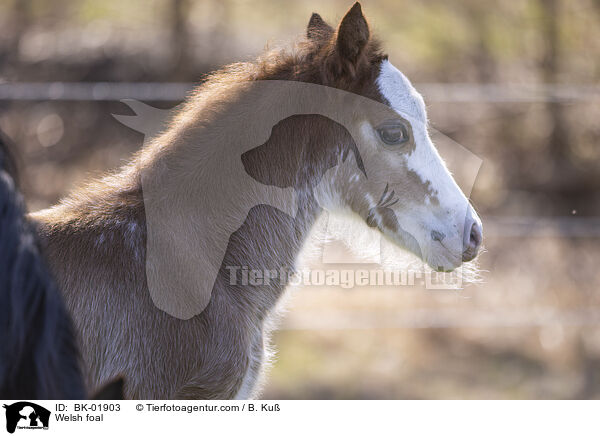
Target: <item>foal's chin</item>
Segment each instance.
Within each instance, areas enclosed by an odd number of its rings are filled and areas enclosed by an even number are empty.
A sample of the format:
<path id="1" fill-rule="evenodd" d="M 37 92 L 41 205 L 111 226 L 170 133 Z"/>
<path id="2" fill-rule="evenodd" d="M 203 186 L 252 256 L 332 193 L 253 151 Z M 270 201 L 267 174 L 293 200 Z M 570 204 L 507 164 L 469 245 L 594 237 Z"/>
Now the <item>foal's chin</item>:
<path id="1" fill-rule="evenodd" d="M 428 264 L 433 270 L 440 272 L 451 272 L 462 265 L 463 261 L 460 255 L 456 255 L 448 250 L 437 250 L 432 252 L 424 258 L 421 259 Z"/>
<path id="2" fill-rule="evenodd" d="M 381 232 L 397 246 L 414 254 L 422 261 L 435 271 L 442 272 L 452 272 L 463 264 L 462 256 L 457 250 L 456 253 L 436 242 L 435 245 L 428 245 L 425 243 L 420 243 L 414 236 L 407 232 L 401 230 L 396 232 L 391 231 L 387 229 L 380 229 Z"/>
<path id="3" fill-rule="evenodd" d="M 437 241 L 424 241 L 422 247 L 422 254 L 419 258 L 435 271 L 440 272 L 452 272 L 463 264 L 461 247 L 456 248 L 456 244 L 443 244 Z"/>

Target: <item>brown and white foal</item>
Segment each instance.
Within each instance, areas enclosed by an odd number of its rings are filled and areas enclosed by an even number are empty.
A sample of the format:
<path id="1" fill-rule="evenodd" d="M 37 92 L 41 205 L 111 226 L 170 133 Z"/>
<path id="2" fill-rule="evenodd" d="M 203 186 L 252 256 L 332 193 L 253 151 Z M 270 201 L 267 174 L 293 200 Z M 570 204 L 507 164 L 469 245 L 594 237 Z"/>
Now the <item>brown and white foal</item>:
<path id="1" fill-rule="evenodd" d="M 122 171 L 87 185 L 54 207 L 31 215 L 42 240 L 43 250 L 60 285 L 77 329 L 90 389 L 119 374 L 125 377 L 127 398 L 188 398 L 203 399 L 248 398 L 258 395 L 260 372 L 264 364 L 272 313 L 287 284 L 277 280 L 257 285 L 230 282 L 230 266 L 242 266 L 258 270 L 292 268 L 309 232 L 324 207 L 352 212 L 401 246 L 417 254 L 435 269 L 450 270 L 475 257 L 481 242 L 481 222 L 450 175 L 427 134 L 427 120 L 423 100 L 403 74 L 393 67 L 370 36 L 368 25 L 357 2 L 335 30 L 313 13 L 305 39 L 291 54 L 272 52 L 253 63 L 236 64 L 216 73 L 196 91 L 163 134 L 145 146 Z M 163 292 L 175 294 L 206 281 L 202 266 L 212 241 L 229 221 L 230 196 L 219 197 L 220 219 L 207 229 L 203 218 L 214 204 L 215 193 L 200 182 L 208 174 L 215 187 L 227 184 L 228 172 L 210 165 L 213 154 L 204 143 L 217 140 L 213 130 L 222 112 L 239 108 L 249 91 L 245 84 L 261 81 L 291 81 L 325 86 L 360 98 L 363 103 L 345 106 L 347 126 L 315 110 L 286 117 L 274 125 L 269 138 L 249 150 L 240 142 L 241 164 L 248 175 L 265 186 L 290 189 L 295 193 L 294 214 L 258 201 L 228 239 L 223 258 L 217 257 L 217 276 L 204 310 L 173 317 L 152 292 L 155 280 Z M 149 207 L 161 209 L 168 218 L 158 237 L 150 236 Z M 177 187 L 174 195 L 158 195 L 149 205 L 147 188 Z M 241 200 L 256 194 L 250 184 L 241 184 L 232 195 Z M 163 247 L 163 257 L 149 254 L 149 245 Z M 365 101 L 371 101 L 386 109 L 367 112 Z M 186 303 L 175 308 L 185 312 Z M 255 109 L 264 112 L 268 104 Z"/>

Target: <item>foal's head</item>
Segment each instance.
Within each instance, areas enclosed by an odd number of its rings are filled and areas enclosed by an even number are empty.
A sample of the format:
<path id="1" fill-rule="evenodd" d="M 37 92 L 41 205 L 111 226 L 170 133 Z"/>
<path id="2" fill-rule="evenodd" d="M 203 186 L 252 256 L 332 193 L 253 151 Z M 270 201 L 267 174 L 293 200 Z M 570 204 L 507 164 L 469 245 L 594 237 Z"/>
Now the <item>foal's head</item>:
<path id="1" fill-rule="evenodd" d="M 344 111 L 351 111 L 352 126 L 346 126 L 352 135 L 327 134 L 321 127 L 320 134 L 324 141 L 337 142 L 327 145 L 338 150 L 356 150 L 354 165 L 341 165 L 325 183 L 328 206 L 349 210 L 361 216 L 369 226 L 377 228 L 390 239 L 418 255 L 435 270 L 451 270 L 476 256 L 482 241 L 482 226 L 479 218 L 450 174 L 429 137 L 426 109 L 423 99 L 403 74 L 393 66 L 379 48 L 379 44 L 371 38 L 369 28 L 360 6 L 357 2 L 343 18 L 337 29 L 330 27 L 316 13 L 310 18 L 306 39 L 299 56 L 265 65 L 259 79 L 280 79 L 314 83 L 340 89 L 368 99 L 373 105 L 365 103 L 366 99 L 357 97 L 362 103 L 345 105 Z"/>

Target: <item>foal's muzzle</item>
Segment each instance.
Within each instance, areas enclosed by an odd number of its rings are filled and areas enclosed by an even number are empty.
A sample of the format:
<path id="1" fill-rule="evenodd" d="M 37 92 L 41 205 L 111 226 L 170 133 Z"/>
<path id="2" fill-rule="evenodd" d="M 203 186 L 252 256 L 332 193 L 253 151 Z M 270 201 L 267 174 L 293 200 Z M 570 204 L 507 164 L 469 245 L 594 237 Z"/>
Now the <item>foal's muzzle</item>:
<path id="1" fill-rule="evenodd" d="M 464 250 L 462 256 L 462 261 L 471 261 L 477 256 L 483 239 L 482 230 L 482 226 L 479 220 L 477 219 L 470 213 L 465 221 L 463 237 L 463 244 Z"/>

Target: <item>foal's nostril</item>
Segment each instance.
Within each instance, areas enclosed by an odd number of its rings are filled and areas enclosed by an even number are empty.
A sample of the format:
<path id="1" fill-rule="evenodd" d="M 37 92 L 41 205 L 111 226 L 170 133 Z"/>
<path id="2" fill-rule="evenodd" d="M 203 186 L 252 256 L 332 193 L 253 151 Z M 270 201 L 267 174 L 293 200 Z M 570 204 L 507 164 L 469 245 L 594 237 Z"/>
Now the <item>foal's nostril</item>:
<path id="1" fill-rule="evenodd" d="M 472 226 L 470 234 L 470 245 L 476 248 L 480 246 L 482 238 L 480 227 L 476 222 Z"/>
<path id="2" fill-rule="evenodd" d="M 480 247 L 482 242 L 482 227 L 478 222 L 471 219 L 468 219 L 465 224 L 464 250 L 462 257 L 463 261 L 469 261 L 475 258 L 478 253 Z"/>

